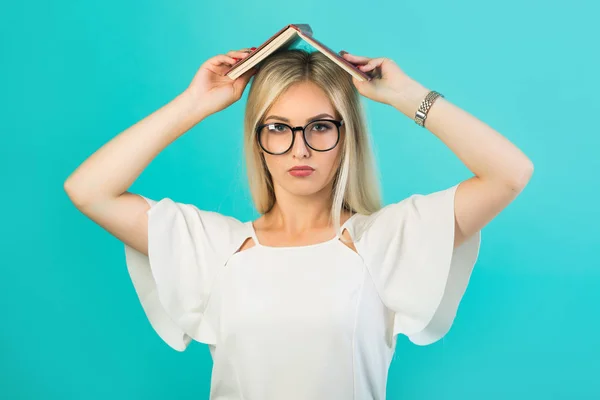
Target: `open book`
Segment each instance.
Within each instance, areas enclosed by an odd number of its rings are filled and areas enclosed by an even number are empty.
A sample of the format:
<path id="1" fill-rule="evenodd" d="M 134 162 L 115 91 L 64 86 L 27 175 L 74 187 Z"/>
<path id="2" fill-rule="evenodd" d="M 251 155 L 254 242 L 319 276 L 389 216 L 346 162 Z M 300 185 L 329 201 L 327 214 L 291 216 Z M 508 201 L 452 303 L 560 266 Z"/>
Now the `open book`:
<path id="1" fill-rule="evenodd" d="M 226 76 L 235 79 L 259 63 L 272 53 L 281 48 L 287 48 L 291 47 L 301 40 L 305 41 L 329 58 L 347 72 L 360 81 L 370 80 L 372 76 L 362 71 L 312 36 L 312 30 L 308 24 L 289 24 L 276 33 L 262 44 L 248 56 L 242 59 L 235 64 L 227 71 Z"/>

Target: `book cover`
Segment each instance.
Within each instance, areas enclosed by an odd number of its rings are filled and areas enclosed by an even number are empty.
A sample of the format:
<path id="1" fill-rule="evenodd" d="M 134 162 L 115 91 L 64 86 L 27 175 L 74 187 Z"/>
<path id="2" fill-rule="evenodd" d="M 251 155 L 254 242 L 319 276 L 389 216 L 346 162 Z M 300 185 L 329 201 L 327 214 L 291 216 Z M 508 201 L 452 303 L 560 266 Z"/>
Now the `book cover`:
<path id="1" fill-rule="evenodd" d="M 303 40 L 316 49 L 321 52 L 353 76 L 360 81 L 370 80 L 371 76 L 359 69 L 323 43 L 314 38 L 312 29 L 309 24 L 289 24 L 284 27 L 274 34 L 253 51 L 250 55 L 239 61 L 235 64 L 226 72 L 226 76 L 235 79 L 279 49 L 293 47 Z"/>

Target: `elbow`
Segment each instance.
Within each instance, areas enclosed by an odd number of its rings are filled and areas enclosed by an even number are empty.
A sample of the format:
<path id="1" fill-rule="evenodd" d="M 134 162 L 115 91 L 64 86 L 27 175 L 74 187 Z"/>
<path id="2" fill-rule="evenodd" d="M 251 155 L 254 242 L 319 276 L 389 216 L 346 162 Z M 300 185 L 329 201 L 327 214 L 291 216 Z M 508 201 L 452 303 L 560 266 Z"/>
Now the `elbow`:
<path id="1" fill-rule="evenodd" d="M 64 181 L 63 185 L 63 189 L 64 191 L 71 200 L 73 197 L 73 190 L 70 183 L 69 179 L 68 179 Z"/>
<path id="2" fill-rule="evenodd" d="M 530 180 L 533 174 L 534 168 L 532 161 L 528 159 L 527 161 L 523 163 L 523 166 L 519 168 L 517 173 L 515 173 L 514 178 L 510 179 L 508 183 L 511 188 L 516 191 L 521 191 L 526 187 Z"/>
<path id="3" fill-rule="evenodd" d="M 68 178 L 63 184 L 63 189 L 67 196 L 74 205 L 79 208 L 83 205 L 83 197 L 73 185 L 73 184 Z"/>

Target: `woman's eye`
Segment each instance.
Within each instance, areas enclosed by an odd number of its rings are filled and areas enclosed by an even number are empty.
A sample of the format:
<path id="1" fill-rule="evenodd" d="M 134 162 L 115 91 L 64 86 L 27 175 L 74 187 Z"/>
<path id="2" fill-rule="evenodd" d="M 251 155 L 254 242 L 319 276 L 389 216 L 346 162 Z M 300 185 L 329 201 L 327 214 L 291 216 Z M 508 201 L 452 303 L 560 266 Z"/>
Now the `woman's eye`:
<path id="1" fill-rule="evenodd" d="M 322 132 L 328 130 L 329 128 L 330 127 L 325 124 L 316 124 L 312 127 L 317 131 L 318 131 Z"/>
<path id="2" fill-rule="evenodd" d="M 281 132 L 286 130 L 286 126 L 281 124 L 273 124 L 269 126 L 270 130 L 278 132 Z"/>

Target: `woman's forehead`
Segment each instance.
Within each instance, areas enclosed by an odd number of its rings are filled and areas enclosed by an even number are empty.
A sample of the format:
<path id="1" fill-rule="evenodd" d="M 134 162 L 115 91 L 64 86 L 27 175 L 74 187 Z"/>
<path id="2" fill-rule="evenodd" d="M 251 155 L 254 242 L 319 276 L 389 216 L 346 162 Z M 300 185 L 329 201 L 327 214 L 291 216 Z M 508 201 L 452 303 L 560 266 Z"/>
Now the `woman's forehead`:
<path id="1" fill-rule="evenodd" d="M 272 115 L 280 117 L 284 120 L 299 122 L 305 122 L 317 116 L 324 114 L 330 115 L 323 118 L 336 118 L 337 112 L 325 92 L 314 83 L 303 83 L 294 85 L 281 94 L 265 114 L 266 118 Z"/>
<path id="2" fill-rule="evenodd" d="M 285 117 L 285 116 L 272 113 L 268 113 L 264 121 L 269 122 L 282 121 L 288 123 L 308 123 L 315 120 L 322 119 L 336 119 L 335 113 L 321 113 L 306 117 L 305 119 L 299 118 L 297 119 Z"/>

